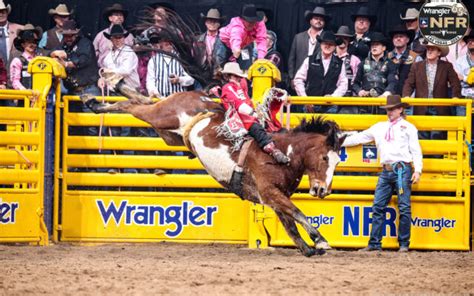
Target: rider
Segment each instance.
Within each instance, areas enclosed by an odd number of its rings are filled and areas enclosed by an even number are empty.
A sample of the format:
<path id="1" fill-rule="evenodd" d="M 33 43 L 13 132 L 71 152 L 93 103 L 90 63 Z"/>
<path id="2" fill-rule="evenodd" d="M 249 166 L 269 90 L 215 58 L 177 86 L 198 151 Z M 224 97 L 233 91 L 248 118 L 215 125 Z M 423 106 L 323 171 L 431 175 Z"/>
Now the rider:
<path id="1" fill-rule="evenodd" d="M 246 76 L 240 68 L 238 63 L 234 62 L 229 62 L 224 65 L 223 69 L 221 72 L 228 83 L 222 87 L 222 91 L 221 100 L 226 110 L 232 108 L 236 111 L 248 132 L 256 141 L 259 146 L 264 151 L 269 154 L 280 164 L 288 164 L 290 160 L 285 154 L 275 147 L 275 144 L 268 133 L 264 129 L 257 119 L 257 115 L 254 109 L 253 103 L 247 94 L 248 91 L 247 82 L 245 78 Z"/>

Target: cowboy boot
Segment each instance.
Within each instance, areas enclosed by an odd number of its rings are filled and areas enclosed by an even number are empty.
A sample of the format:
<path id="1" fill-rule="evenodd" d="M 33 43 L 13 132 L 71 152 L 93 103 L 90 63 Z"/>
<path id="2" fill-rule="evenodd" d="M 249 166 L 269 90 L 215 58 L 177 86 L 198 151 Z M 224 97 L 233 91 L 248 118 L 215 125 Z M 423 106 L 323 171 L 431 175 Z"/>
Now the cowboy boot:
<path id="1" fill-rule="evenodd" d="M 282 164 L 289 164 L 290 160 L 285 154 L 275 147 L 275 146 L 274 142 L 270 142 L 270 143 L 263 147 L 263 151 L 264 151 L 269 154 L 275 159 L 277 163 Z"/>

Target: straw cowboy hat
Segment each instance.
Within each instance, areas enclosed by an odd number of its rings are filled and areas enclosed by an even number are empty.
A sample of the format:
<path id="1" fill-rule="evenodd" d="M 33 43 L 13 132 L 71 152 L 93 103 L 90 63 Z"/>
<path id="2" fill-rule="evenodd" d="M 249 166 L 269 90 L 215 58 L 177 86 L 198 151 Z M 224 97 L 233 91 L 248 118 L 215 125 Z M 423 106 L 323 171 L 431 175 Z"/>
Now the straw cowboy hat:
<path id="1" fill-rule="evenodd" d="M 238 63 L 234 62 L 229 62 L 225 64 L 223 70 L 220 72 L 223 74 L 231 74 L 244 78 L 248 77 L 247 76 L 241 69 Z"/>
<path id="2" fill-rule="evenodd" d="M 31 24 L 26 24 L 23 28 L 18 30 L 17 32 L 17 36 L 14 40 L 13 43 L 16 49 L 23 52 L 23 48 L 21 44 L 26 41 L 32 41 L 38 44 L 43 33 L 43 31 L 41 27 L 37 26 L 35 27 Z"/>
<path id="3" fill-rule="evenodd" d="M 413 8 L 410 8 L 406 11 L 405 16 L 404 18 L 401 14 L 400 17 L 400 19 L 404 21 L 409 21 L 417 19 L 419 16 L 419 11 L 417 9 Z"/>
<path id="4" fill-rule="evenodd" d="M 359 8 L 355 14 L 351 15 L 351 18 L 354 23 L 357 17 L 363 17 L 368 18 L 372 26 L 374 25 L 377 20 L 377 17 L 374 15 L 369 13 L 369 11 L 368 7 L 363 6 Z"/>
<path id="5" fill-rule="evenodd" d="M 400 107 L 406 108 L 409 107 L 409 104 L 402 102 L 401 101 L 401 97 L 398 95 L 388 95 L 386 100 L 386 104 L 385 106 L 381 106 L 381 108 L 386 109 L 388 109 Z"/>
<path id="6" fill-rule="evenodd" d="M 80 30 L 77 26 L 76 22 L 73 20 L 66 20 L 63 25 L 64 26 L 60 29 L 60 33 L 67 35 L 78 34 Z"/>
<path id="7" fill-rule="evenodd" d="M 51 15 L 68 16 L 72 15 L 74 11 L 74 10 L 69 11 L 66 5 L 67 4 L 60 4 L 54 9 L 49 9 L 48 14 Z"/>
<path id="8" fill-rule="evenodd" d="M 128 14 L 128 10 L 125 9 L 121 4 L 117 3 L 116 3 L 111 6 L 106 8 L 105 9 L 103 15 L 106 20 L 108 21 L 108 17 L 115 12 L 119 12 L 123 14 L 124 18 L 127 18 Z"/>
<path id="9" fill-rule="evenodd" d="M 104 36 L 108 39 L 110 40 L 112 37 L 119 36 L 123 36 L 125 39 L 130 33 L 125 30 L 121 25 L 116 24 L 112 26 L 110 30 L 110 33 L 104 32 Z"/>
<path id="10" fill-rule="evenodd" d="M 216 20 L 218 21 L 222 21 L 226 18 L 222 16 L 221 15 L 218 9 L 212 8 L 211 9 L 210 8 L 205 16 L 202 12 L 200 15 L 201 18 L 205 20 L 208 19 Z"/>
<path id="11" fill-rule="evenodd" d="M 325 22 L 329 22 L 332 18 L 331 16 L 327 15 L 324 8 L 319 6 L 316 6 L 313 11 L 308 11 L 310 10 L 305 11 L 305 18 L 306 22 L 308 22 L 315 16 L 320 16 L 324 18 L 325 20 Z"/>
<path id="12" fill-rule="evenodd" d="M 441 52 L 440 57 L 444 57 L 448 55 L 449 53 L 449 47 L 445 46 L 441 46 L 436 44 L 434 44 L 430 42 L 425 39 L 420 40 L 421 44 L 427 48 L 429 47 L 433 47 L 436 48 Z"/>
<path id="13" fill-rule="evenodd" d="M 5 4 L 3 0 L 0 0 L 0 10 L 7 10 L 7 14 L 10 14 L 11 10 L 11 8 L 10 4 L 6 5 Z"/>
<path id="14" fill-rule="evenodd" d="M 398 34 L 402 34 L 407 36 L 409 38 L 409 42 L 407 43 L 411 43 L 413 40 L 415 36 L 415 32 L 412 30 L 407 30 L 405 26 L 400 24 L 396 26 L 390 31 L 389 32 L 390 38 L 393 39 L 394 35 Z"/>
<path id="15" fill-rule="evenodd" d="M 335 34 L 336 37 L 344 37 L 352 39 L 354 38 L 355 34 L 351 34 L 351 32 L 348 26 L 340 26 L 336 33 Z"/>
<path id="16" fill-rule="evenodd" d="M 264 15 L 261 11 L 257 11 L 257 10 L 254 4 L 247 4 L 243 5 L 240 17 L 246 21 L 249 22 L 258 22 L 263 20 Z"/>

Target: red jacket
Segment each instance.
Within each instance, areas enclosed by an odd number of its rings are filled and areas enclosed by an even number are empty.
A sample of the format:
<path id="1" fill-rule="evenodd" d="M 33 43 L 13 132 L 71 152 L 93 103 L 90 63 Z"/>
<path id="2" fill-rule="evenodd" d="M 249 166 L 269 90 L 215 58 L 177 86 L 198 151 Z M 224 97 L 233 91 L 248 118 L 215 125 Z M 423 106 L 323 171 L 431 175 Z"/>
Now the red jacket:
<path id="1" fill-rule="evenodd" d="M 244 103 L 254 109 L 253 101 L 248 97 L 248 89 L 246 80 L 242 78 L 240 85 L 234 82 L 230 82 L 224 85 L 222 91 L 221 100 L 226 110 L 232 108 L 236 111 L 243 123 L 245 128 L 248 130 L 252 124 L 258 122 L 256 117 L 240 112 L 239 110 Z"/>

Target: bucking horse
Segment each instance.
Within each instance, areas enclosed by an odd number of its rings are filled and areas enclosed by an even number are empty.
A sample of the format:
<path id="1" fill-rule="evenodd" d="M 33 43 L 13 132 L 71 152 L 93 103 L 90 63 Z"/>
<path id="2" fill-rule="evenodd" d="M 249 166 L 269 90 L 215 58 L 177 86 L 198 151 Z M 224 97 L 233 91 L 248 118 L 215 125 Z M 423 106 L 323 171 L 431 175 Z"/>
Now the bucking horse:
<path id="1" fill-rule="evenodd" d="M 277 164 L 271 156 L 261 150 L 253 139 L 248 139 L 244 158 L 242 150 L 235 149 L 235 144 L 218 131 L 226 117 L 222 104 L 214 101 L 203 92 L 195 91 L 177 93 L 156 102 L 128 87 L 120 81 L 114 87 L 129 100 L 112 103 L 101 103 L 93 97 L 86 95 L 81 97 L 84 104 L 97 113 L 115 112 L 119 111 L 128 113 L 152 126 L 168 145 L 186 145 L 189 149 L 200 161 L 208 173 L 225 188 L 235 193 L 244 200 L 265 205 L 273 209 L 287 232 L 304 256 L 324 253 L 330 247 L 327 241 L 316 228 L 311 225 L 302 211 L 298 209 L 290 199 L 291 195 L 295 192 L 304 174 L 308 174 L 310 185 L 309 193 L 322 199 L 331 193 L 332 180 L 336 166 L 340 160 L 339 152 L 343 138 L 339 137 L 339 127 L 335 122 L 319 117 L 313 117 L 308 120 L 303 119 L 299 126 L 286 132 L 274 133 L 272 137 L 277 147 L 292 160 L 287 166 Z M 295 224 L 300 223 L 315 244 L 312 248 L 303 240 Z M 236 174 L 240 167 L 240 179 L 235 183 Z"/>

